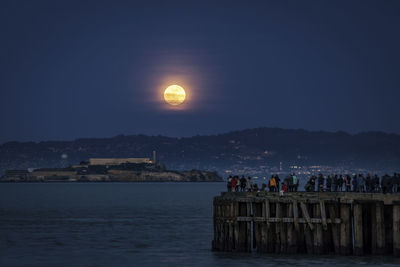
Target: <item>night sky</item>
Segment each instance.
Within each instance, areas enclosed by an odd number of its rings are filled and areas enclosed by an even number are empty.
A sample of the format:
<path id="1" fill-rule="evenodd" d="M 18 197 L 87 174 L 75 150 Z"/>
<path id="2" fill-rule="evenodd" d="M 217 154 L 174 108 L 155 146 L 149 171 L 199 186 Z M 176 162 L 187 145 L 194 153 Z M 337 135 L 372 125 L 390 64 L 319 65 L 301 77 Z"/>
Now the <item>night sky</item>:
<path id="1" fill-rule="evenodd" d="M 177 136 L 221 133 L 232 130 L 257 127 L 305 128 L 310 130 L 345 131 L 353 133 L 364 131 L 380 131 L 400 133 L 400 1 L 161 1 L 3 1 L 0 6 L 0 142 L 12 141 L 69 140 L 81 137 L 109 137 L 121 134 L 142 134 Z M 162 90 L 169 84 L 179 84 L 187 90 L 189 100 L 178 109 L 169 109 L 161 102 Z"/>

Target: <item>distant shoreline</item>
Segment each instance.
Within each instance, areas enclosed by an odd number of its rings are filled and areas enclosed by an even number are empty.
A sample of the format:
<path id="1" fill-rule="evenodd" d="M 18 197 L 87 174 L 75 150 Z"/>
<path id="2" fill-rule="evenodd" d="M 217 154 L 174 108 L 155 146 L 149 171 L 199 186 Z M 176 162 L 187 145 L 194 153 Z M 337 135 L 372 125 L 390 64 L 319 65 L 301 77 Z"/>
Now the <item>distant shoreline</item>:
<path id="1" fill-rule="evenodd" d="M 194 182 L 223 181 L 223 178 L 215 172 L 199 170 L 181 171 L 171 170 L 167 170 L 163 165 L 151 162 L 147 159 L 136 158 L 116 159 L 105 159 L 99 158 L 97 159 L 90 159 L 93 164 L 83 163 L 65 168 L 45 168 L 35 169 L 31 171 L 27 170 L 10 170 L 6 171 L 5 175 L 1 177 L 0 182 L 48 182 L 52 183 L 63 182 Z M 135 162 L 145 160 L 147 162 Z M 100 164 L 96 164 L 96 161 L 100 161 Z M 119 161 L 128 161 L 122 163 Z"/>
<path id="2" fill-rule="evenodd" d="M 100 183 L 98 184 L 105 183 L 225 183 L 225 181 L 1 181 L 0 179 L 0 184 L 80 184 L 87 183 L 85 184 Z"/>

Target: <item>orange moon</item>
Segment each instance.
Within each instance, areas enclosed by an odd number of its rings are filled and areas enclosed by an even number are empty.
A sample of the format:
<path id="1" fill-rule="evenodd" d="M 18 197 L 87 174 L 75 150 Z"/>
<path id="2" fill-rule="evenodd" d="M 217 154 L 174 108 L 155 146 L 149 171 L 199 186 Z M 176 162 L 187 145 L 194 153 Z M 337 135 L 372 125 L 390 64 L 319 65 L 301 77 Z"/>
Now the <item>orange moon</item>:
<path id="1" fill-rule="evenodd" d="M 182 87 L 178 85 L 171 85 L 167 87 L 164 92 L 164 98 L 165 102 L 173 106 L 177 106 L 181 104 L 185 101 L 186 97 L 186 93 L 183 87 Z"/>

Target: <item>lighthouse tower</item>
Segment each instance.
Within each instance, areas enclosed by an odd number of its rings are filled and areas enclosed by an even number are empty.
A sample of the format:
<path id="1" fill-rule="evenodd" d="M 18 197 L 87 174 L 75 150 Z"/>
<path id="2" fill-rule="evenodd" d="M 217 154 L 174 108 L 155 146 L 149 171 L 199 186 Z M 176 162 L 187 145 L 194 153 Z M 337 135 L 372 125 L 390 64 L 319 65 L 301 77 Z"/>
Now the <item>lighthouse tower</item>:
<path id="1" fill-rule="evenodd" d="M 156 164 L 157 162 L 156 155 L 156 151 L 153 151 L 153 164 Z"/>

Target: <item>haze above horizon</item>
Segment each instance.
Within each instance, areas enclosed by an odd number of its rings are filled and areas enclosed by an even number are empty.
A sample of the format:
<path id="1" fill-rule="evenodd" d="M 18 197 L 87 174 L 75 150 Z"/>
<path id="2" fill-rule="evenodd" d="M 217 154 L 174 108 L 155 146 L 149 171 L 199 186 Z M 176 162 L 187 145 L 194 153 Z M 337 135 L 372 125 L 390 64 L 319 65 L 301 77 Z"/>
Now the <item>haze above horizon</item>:
<path id="1" fill-rule="evenodd" d="M 257 127 L 255 128 L 237 129 L 219 133 L 212 134 L 192 135 L 185 136 L 157 135 L 150 135 L 141 133 L 131 134 L 120 134 L 112 136 L 85 137 L 78 137 L 70 139 L 63 139 L 33 140 L 21 140 L 23 141 L 13 140 L 5 142 L 0 142 L 0 146 L 7 143 L 18 142 L 22 143 L 29 142 L 39 143 L 42 142 L 73 142 L 78 140 L 97 139 L 112 139 L 122 137 L 127 137 L 127 138 L 140 136 L 147 137 L 162 137 L 174 139 L 188 139 L 200 137 L 206 137 L 221 136 L 225 135 L 242 133 L 251 131 L 256 132 L 259 130 L 264 131 L 266 130 L 284 132 L 295 132 L 327 134 L 340 134 L 352 136 L 362 135 L 363 134 L 394 135 L 400 138 L 400 134 L 380 131 L 363 131 L 355 133 L 351 133 L 344 131 L 335 131 L 313 130 L 309 130 L 301 128 L 294 129 L 271 127 Z"/>

